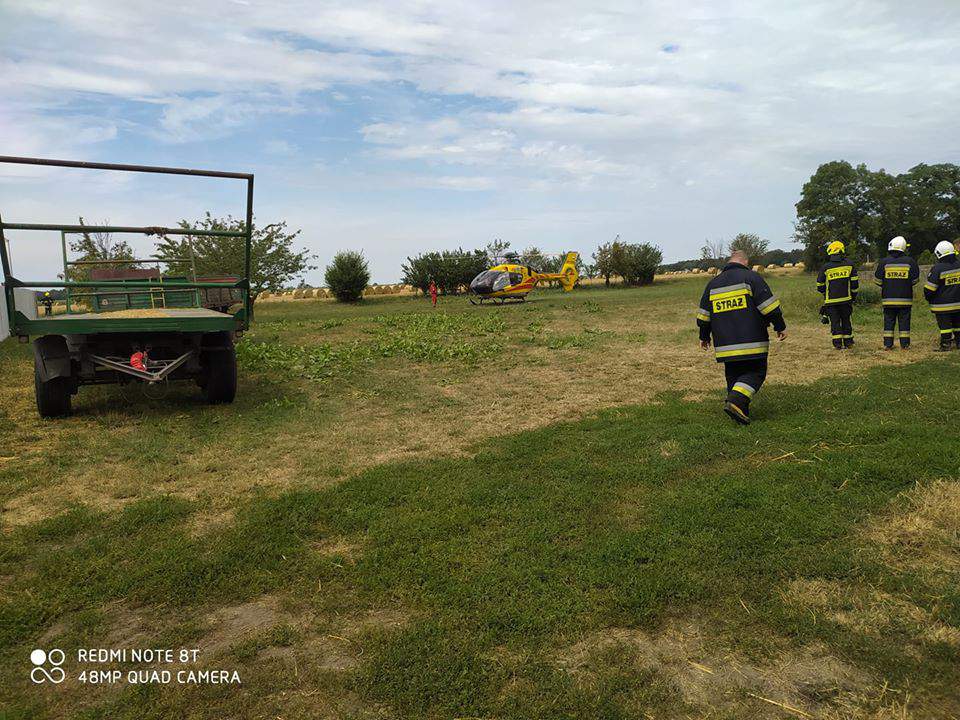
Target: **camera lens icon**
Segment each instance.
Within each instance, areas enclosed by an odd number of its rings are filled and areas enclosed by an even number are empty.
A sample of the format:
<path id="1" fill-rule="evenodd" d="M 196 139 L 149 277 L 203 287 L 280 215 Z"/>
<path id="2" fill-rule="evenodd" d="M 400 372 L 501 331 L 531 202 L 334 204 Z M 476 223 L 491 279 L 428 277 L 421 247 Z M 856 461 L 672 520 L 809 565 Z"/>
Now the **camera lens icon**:
<path id="1" fill-rule="evenodd" d="M 65 678 L 65 671 L 60 667 L 65 659 L 65 653 L 59 649 L 53 649 L 48 652 L 42 649 L 38 648 L 31 651 L 30 660 L 34 666 L 31 671 L 31 680 L 37 684 L 48 682 L 59 685 Z M 46 667 L 49 662 L 50 667 Z"/>

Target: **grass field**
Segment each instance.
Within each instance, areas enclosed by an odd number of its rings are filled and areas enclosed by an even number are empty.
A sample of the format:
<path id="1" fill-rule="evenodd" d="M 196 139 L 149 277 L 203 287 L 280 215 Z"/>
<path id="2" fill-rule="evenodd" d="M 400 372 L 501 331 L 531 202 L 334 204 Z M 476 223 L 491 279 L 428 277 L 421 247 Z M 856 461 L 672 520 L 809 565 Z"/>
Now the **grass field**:
<path id="1" fill-rule="evenodd" d="M 35 418 L 29 346 L 0 344 L 0 718 L 675 718 L 684 717 L 951 718 L 960 715 L 960 464 L 955 445 L 960 355 L 934 355 L 935 326 L 922 301 L 915 306 L 913 351 L 881 352 L 879 307 L 859 306 L 854 319 L 859 345 L 849 354 L 831 350 L 808 275 L 771 278 L 784 303 L 790 338 L 773 349 L 769 380 L 753 407 L 754 425 L 738 428 L 720 413 L 722 370 L 697 347 L 693 314 L 704 280 L 670 278 L 647 288 L 542 292 L 520 307 L 476 308 L 459 298 L 443 299 L 438 309 L 415 297 L 374 297 L 354 307 L 309 300 L 258 305 L 256 324 L 240 345 L 241 388 L 234 406 L 204 407 L 194 387 L 173 388 L 165 400 L 151 400 L 113 388 L 82 388 L 72 418 L 48 423 Z M 242 685 L 125 685 L 31 685 L 29 655 L 34 647 L 59 647 L 75 658 L 76 648 L 200 648 L 200 667 L 238 670 Z"/>

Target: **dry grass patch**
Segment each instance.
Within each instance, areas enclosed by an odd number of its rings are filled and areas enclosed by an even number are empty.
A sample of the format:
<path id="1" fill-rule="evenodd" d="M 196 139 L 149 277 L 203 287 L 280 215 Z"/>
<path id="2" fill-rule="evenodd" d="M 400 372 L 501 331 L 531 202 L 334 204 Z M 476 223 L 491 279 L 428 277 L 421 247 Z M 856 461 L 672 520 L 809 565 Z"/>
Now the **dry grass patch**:
<path id="1" fill-rule="evenodd" d="M 815 616 L 820 616 L 864 635 L 881 637 L 894 628 L 901 630 L 913 637 L 917 643 L 940 642 L 960 649 L 960 630 L 932 617 L 930 612 L 903 598 L 892 595 L 871 586 L 833 581 L 800 579 L 791 582 L 781 595 L 788 605 L 806 610 Z M 921 649 L 913 648 L 912 652 L 919 657 Z"/>
<path id="2" fill-rule="evenodd" d="M 917 484 L 912 490 L 901 495 L 898 509 L 873 520 L 865 530 L 866 537 L 879 546 L 886 561 L 895 567 L 933 574 L 960 573 L 960 481 L 942 479 L 926 484 Z"/>
<path id="3" fill-rule="evenodd" d="M 780 711 L 795 716 L 810 716 L 836 712 L 851 713 L 862 704 L 863 692 L 875 682 L 865 673 L 833 656 L 821 644 L 779 654 L 766 663 L 751 662 L 737 653 L 717 646 L 706 630 L 694 622 L 673 620 L 654 632 L 625 628 L 611 628 L 589 635 L 564 651 L 556 662 L 580 683 L 591 683 L 604 654 L 627 658 L 642 670 L 654 672 L 676 690 L 683 702 L 699 709 L 701 718 L 720 713 L 732 713 L 739 717 L 777 717 Z"/>
<path id="4" fill-rule="evenodd" d="M 314 552 L 324 557 L 333 557 L 340 558 L 351 561 L 355 561 L 362 553 L 363 548 L 362 543 L 342 537 L 329 537 L 310 545 Z"/>

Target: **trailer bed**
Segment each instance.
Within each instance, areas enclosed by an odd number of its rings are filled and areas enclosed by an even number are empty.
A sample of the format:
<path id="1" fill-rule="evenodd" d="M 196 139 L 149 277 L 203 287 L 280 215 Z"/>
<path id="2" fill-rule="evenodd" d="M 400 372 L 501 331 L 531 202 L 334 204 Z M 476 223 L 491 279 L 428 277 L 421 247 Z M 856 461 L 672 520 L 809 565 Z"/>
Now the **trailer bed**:
<path id="1" fill-rule="evenodd" d="M 20 314 L 18 326 L 27 330 L 30 335 L 107 333 L 116 332 L 193 332 L 232 331 L 240 329 L 241 321 L 233 315 L 204 308 L 157 308 L 153 309 L 132 309 L 109 312 L 91 312 L 41 316 L 36 319 L 27 319 Z"/>

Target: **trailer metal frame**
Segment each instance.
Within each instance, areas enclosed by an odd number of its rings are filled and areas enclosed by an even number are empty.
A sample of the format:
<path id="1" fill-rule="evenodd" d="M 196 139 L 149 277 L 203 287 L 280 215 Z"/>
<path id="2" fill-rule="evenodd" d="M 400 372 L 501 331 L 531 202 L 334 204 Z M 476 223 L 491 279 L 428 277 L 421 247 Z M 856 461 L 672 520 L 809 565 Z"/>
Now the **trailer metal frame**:
<path id="1" fill-rule="evenodd" d="M 219 178 L 244 180 L 246 184 L 246 222 L 243 230 L 210 230 L 199 228 L 148 226 L 94 226 L 53 223 L 27 223 L 5 222 L 0 215 L 0 268 L 3 272 L 10 333 L 25 339 L 32 335 L 149 332 L 201 332 L 222 331 L 239 332 L 248 329 L 251 310 L 250 279 L 252 238 L 254 174 L 157 166 L 90 162 L 9 156 L 0 156 L 0 163 Z M 30 319 L 16 309 L 13 294 L 15 288 L 65 288 L 69 292 L 76 288 L 102 288 L 106 291 L 148 290 L 156 287 L 157 283 L 128 281 L 67 281 L 24 280 L 13 276 L 5 231 L 56 231 L 62 234 L 97 232 L 124 234 L 213 236 L 242 238 L 245 244 L 243 277 L 232 283 L 204 282 L 164 282 L 164 290 L 196 290 L 223 288 L 243 290 L 243 307 L 234 314 L 221 313 L 201 317 L 185 313 L 182 317 L 145 318 L 90 317 L 90 312 L 70 317 L 48 316 Z"/>

